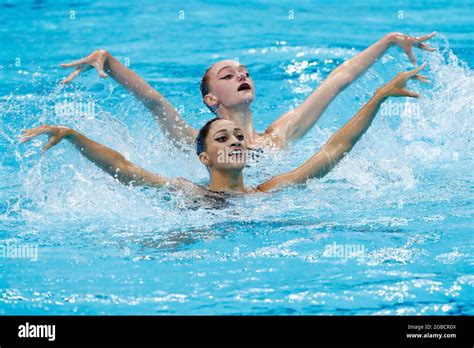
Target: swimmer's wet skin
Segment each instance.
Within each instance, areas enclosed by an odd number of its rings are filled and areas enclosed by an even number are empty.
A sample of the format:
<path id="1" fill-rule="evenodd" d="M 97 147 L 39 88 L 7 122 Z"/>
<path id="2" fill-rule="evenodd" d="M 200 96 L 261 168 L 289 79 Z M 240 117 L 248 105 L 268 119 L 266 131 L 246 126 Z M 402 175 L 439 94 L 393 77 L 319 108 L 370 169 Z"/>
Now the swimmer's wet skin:
<path id="1" fill-rule="evenodd" d="M 314 126 L 330 103 L 349 85 L 372 66 L 390 47 L 397 46 L 405 52 L 412 63 L 417 64 L 412 50 L 413 46 L 429 52 L 434 51 L 425 41 L 435 36 L 436 32 L 427 35 L 415 37 L 399 33 L 390 33 L 357 55 L 348 60 L 331 72 L 323 82 L 301 105 L 278 118 L 262 133 L 257 133 L 253 126 L 252 116 L 250 108 L 255 96 L 255 88 L 253 80 L 246 67 L 233 60 L 225 60 L 217 62 L 206 71 L 201 82 L 201 93 L 204 102 L 218 117 L 232 121 L 241 129 L 249 148 L 263 148 L 267 147 L 284 148 L 289 142 L 301 138 Z M 187 124 L 179 113 L 163 95 L 149 85 L 139 76 L 105 50 L 98 50 L 84 58 L 61 66 L 65 68 L 75 67 L 75 70 L 61 83 L 68 84 L 82 72 L 96 68 L 101 78 L 110 76 L 121 85 L 136 96 L 151 112 L 163 130 L 175 144 L 179 145 L 183 143 L 192 144 L 198 132 Z"/>
<path id="2" fill-rule="evenodd" d="M 183 178 L 167 178 L 161 175 L 150 172 L 126 160 L 123 155 L 90 139 L 78 132 L 68 127 L 43 125 L 35 128 L 23 131 L 21 142 L 26 142 L 42 134 L 48 134 L 50 138 L 42 150 L 46 151 L 64 139 L 69 141 L 89 160 L 124 184 L 131 185 L 143 185 L 153 187 L 168 187 L 180 190 L 196 195 L 242 194 L 256 192 L 264 192 L 288 185 L 301 184 L 312 178 L 320 178 L 324 176 L 344 157 L 367 130 L 383 102 L 390 97 L 420 97 L 418 93 L 406 89 L 406 82 L 410 79 L 416 79 L 422 82 L 428 82 L 427 77 L 418 74 L 427 63 L 413 70 L 400 73 L 388 83 L 378 89 L 372 98 L 339 130 L 334 134 L 320 150 L 299 167 L 289 172 L 278 175 L 254 188 L 248 188 L 244 186 L 242 173 L 245 166 L 245 155 L 249 147 L 243 131 L 236 122 L 218 117 L 208 122 L 200 131 L 196 139 L 198 158 L 208 168 L 210 175 L 210 181 L 208 187 L 202 187 Z"/>

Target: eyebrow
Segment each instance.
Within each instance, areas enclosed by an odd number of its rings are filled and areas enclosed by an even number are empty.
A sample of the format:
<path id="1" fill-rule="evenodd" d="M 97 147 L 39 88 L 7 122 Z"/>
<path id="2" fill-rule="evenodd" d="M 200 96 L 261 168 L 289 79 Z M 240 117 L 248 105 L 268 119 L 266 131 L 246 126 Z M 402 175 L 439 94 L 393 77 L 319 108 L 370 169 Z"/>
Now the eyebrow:
<path id="1" fill-rule="evenodd" d="M 231 68 L 233 66 L 225 66 L 221 68 L 217 73 L 218 76 L 219 74 L 219 73 L 223 70 L 227 68 Z M 239 68 L 244 67 L 242 68 L 248 69 L 243 65 L 239 65 Z"/>
<path id="2" fill-rule="evenodd" d="M 214 136 L 220 132 L 223 131 L 229 131 L 225 128 L 224 128 L 222 129 L 221 129 L 215 132 L 214 135 Z M 234 128 L 234 131 L 243 131 L 239 128 Z"/>

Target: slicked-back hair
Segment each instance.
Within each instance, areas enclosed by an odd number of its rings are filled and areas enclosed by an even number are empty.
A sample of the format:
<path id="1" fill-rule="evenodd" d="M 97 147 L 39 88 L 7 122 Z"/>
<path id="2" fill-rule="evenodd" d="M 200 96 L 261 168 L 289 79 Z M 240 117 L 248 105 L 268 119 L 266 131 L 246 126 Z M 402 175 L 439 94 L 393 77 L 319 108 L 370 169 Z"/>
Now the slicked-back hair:
<path id="1" fill-rule="evenodd" d="M 206 144 L 205 142 L 207 137 L 209 133 L 210 128 L 214 122 L 221 119 L 222 118 L 216 117 L 207 122 L 199 131 L 195 141 L 196 145 L 196 152 L 198 156 L 203 152 L 206 151 Z"/>
<path id="2" fill-rule="evenodd" d="M 209 82 L 209 78 L 208 74 L 212 66 L 210 66 L 206 71 L 203 76 L 200 83 L 200 89 L 204 104 L 208 107 L 211 112 L 215 114 L 215 110 L 211 107 L 205 102 L 204 98 L 210 91 Z"/>

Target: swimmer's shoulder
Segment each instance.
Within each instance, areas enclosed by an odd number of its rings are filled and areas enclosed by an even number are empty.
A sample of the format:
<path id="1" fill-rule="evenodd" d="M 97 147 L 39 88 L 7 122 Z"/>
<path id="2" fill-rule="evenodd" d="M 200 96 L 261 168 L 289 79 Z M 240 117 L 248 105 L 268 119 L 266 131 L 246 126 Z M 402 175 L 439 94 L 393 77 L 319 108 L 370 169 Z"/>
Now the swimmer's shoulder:
<path id="1" fill-rule="evenodd" d="M 280 150 L 284 149 L 286 144 L 284 140 L 280 135 L 276 133 L 271 130 L 270 126 L 266 131 L 262 133 L 258 133 L 258 138 L 256 139 L 254 148 L 267 149 L 273 149 Z"/>
<path id="2" fill-rule="evenodd" d="M 259 133 L 257 139 L 252 143 L 254 144 L 249 145 L 248 152 L 247 160 L 248 160 L 246 167 L 250 167 L 259 161 L 261 157 L 274 151 L 278 152 L 284 149 L 285 145 L 281 138 L 272 136 L 264 133 Z"/>
<path id="3" fill-rule="evenodd" d="M 187 199 L 185 201 L 185 208 L 194 210 L 201 208 L 213 210 L 227 208 L 229 195 L 223 193 L 210 191 L 205 187 L 197 184 L 187 179 L 179 177 L 174 179 L 170 184 L 170 189 L 184 194 Z"/>
<path id="4" fill-rule="evenodd" d="M 178 177 L 173 180 L 172 186 L 176 189 L 178 189 L 183 192 L 192 196 L 200 196 L 208 198 L 215 198 L 220 199 L 227 198 L 231 196 L 223 192 L 215 192 L 210 190 L 206 187 L 202 186 L 182 177 Z"/>
<path id="5" fill-rule="evenodd" d="M 241 195 L 242 193 L 237 194 L 222 192 L 218 192 L 212 191 L 205 187 L 197 184 L 187 179 L 179 177 L 179 178 L 174 179 L 172 185 L 176 188 L 178 188 L 186 193 L 194 195 L 201 196 L 209 198 L 225 199 L 227 198 Z M 244 194 L 253 194 L 260 193 L 263 192 L 257 189 L 257 188 L 247 187 Z"/>
<path id="6" fill-rule="evenodd" d="M 187 179 L 180 177 L 179 177 L 172 180 L 171 184 L 174 188 L 189 194 L 196 195 L 204 196 L 205 195 L 209 192 L 207 189 L 202 186 L 195 183 Z"/>

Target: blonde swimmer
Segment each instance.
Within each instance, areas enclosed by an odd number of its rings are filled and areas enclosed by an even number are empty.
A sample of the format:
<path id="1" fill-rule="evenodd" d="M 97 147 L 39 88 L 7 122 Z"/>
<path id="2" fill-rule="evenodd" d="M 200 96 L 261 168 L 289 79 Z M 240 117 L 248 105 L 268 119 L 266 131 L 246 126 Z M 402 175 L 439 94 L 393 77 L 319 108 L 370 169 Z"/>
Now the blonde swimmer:
<path id="1" fill-rule="evenodd" d="M 210 179 L 208 185 L 202 186 L 183 178 L 169 178 L 146 170 L 127 160 L 119 153 L 90 139 L 69 127 L 44 125 L 23 131 L 21 142 L 26 142 L 42 134 L 46 134 L 50 137 L 42 151 L 46 151 L 63 140 L 68 140 L 89 160 L 124 184 L 155 187 L 172 187 L 194 195 L 219 194 L 245 194 L 259 192 L 265 192 L 290 185 L 303 184 L 309 179 L 323 177 L 348 153 L 368 129 L 383 102 L 390 97 L 420 97 L 418 93 L 406 89 L 406 83 L 410 78 L 429 83 L 427 77 L 417 74 L 426 66 L 426 63 L 416 69 L 400 73 L 389 82 L 378 89 L 370 100 L 310 158 L 300 166 L 289 172 L 277 175 L 253 188 L 244 186 L 243 173 L 247 152 L 249 147 L 244 130 L 234 121 L 218 117 L 208 122 L 198 133 L 195 141 L 197 154 L 200 161 L 209 169 Z"/>
<path id="2" fill-rule="evenodd" d="M 436 32 L 426 35 L 416 37 L 398 33 L 389 33 L 363 51 L 334 69 L 318 87 L 297 107 L 280 116 L 261 133 L 254 129 L 251 107 L 255 97 L 255 87 L 253 79 L 247 68 L 234 60 L 224 60 L 214 63 L 203 75 L 200 86 L 203 102 L 217 117 L 233 121 L 242 131 L 249 149 L 284 148 L 290 143 L 304 136 L 315 125 L 331 102 L 348 86 L 369 69 L 391 47 L 397 47 L 404 51 L 412 63 L 417 64 L 412 47 L 431 52 L 435 50 L 425 42 L 435 36 Z M 96 68 L 101 78 L 111 77 L 140 100 L 153 115 L 164 133 L 176 144 L 193 144 L 198 132 L 185 121 L 183 117 L 163 95 L 153 88 L 129 68 L 121 63 L 111 54 L 104 50 L 98 50 L 79 60 L 61 65 L 63 68 L 76 68 L 62 83 L 68 84 L 83 72 Z"/>

